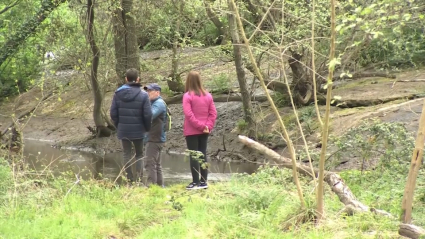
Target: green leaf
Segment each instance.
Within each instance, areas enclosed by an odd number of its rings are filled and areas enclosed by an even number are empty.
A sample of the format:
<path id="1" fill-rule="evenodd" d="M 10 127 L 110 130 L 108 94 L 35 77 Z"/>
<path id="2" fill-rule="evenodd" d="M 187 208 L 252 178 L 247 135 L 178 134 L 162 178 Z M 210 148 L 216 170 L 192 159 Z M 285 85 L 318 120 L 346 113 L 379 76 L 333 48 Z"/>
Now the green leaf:
<path id="1" fill-rule="evenodd" d="M 336 66 L 341 64 L 341 62 L 339 58 L 333 58 L 329 63 L 329 70 L 332 71 L 334 70 Z"/>

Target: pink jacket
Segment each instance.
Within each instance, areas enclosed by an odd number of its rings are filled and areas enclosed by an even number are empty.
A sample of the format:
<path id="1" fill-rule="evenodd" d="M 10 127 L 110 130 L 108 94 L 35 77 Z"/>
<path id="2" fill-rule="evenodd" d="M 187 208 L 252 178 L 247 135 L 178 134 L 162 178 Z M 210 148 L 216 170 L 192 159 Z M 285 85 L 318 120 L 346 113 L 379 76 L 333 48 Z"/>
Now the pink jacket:
<path id="1" fill-rule="evenodd" d="M 215 124 L 217 113 L 213 100 L 211 93 L 206 93 L 206 95 L 197 95 L 192 92 L 186 92 L 183 96 L 183 103 L 184 121 L 183 130 L 184 136 L 203 134 L 203 130 L 205 129 L 205 126 L 207 126 L 211 132 Z"/>

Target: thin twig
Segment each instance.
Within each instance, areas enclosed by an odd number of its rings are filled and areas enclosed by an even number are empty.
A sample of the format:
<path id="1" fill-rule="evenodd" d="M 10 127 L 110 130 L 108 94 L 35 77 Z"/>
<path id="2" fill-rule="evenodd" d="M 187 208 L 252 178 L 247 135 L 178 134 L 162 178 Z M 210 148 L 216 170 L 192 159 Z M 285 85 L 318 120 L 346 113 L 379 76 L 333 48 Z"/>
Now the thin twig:
<path id="1" fill-rule="evenodd" d="M 77 179 L 71 187 L 67 192 L 65 196 L 66 199 L 67 196 L 76 185 L 79 184 L 80 180 L 79 175 L 77 174 L 75 174 L 76 178 Z"/>

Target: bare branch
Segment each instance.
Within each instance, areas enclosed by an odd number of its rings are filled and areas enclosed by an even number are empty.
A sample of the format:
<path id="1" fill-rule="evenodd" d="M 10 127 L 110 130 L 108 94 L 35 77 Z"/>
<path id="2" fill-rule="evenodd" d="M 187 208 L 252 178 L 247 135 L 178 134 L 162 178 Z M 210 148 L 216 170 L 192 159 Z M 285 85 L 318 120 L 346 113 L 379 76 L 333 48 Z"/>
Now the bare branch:
<path id="1" fill-rule="evenodd" d="M 11 3 L 12 4 L 6 6 L 5 8 L 0 11 L 0 15 L 4 13 L 18 4 L 20 4 L 18 3 L 22 0 L 16 0 L 15 2 Z"/>

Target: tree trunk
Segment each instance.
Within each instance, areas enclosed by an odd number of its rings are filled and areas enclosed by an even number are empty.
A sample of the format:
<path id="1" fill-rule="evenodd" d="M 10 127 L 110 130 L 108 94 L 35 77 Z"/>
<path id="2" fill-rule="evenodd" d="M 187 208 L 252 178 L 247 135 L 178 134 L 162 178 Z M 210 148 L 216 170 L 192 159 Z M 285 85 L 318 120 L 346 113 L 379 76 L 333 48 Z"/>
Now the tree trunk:
<path id="1" fill-rule="evenodd" d="M 312 95 L 312 86 L 311 82 L 307 79 L 307 75 L 301 62 L 302 55 L 293 51 L 291 59 L 290 57 L 288 61 L 293 74 L 291 87 L 293 94 L 294 100 L 297 104 L 301 105 L 305 105 L 309 103 Z"/>
<path id="2" fill-rule="evenodd" d="M 293 167 L 293 179 L 296 185 L 298 194 L 300 200 L 301 208 L 304 209 L 306 205 L 304 200 L 303 191 L 301 187 L 297 172 L 296 171 L 296 155 L 294 147 L 284 123 L 276 106 L 268 91 L 267 92 L 267 87 L 265 84 L 264 79 L 260 71 L 255 59 L 244 29 L 243 26 L 242 20 L 234 0 L 229 0 L 233 7 L 235 16 L 239 30 L 240 30 L 243 41 L 247 49 L 249 58 L 252 64 L 256 74 L 255 74 L 258 78 L 260 82 L 261 86 L 265 92 L 267 98 L 270 103 L 273 110 L 278 120 L 280 127 L 281 128 L 291 156 Z"/>
<path id="3" fill-rule="evenodd" d="M 250 94 L 248 90 L 243 63 L 241 51 L 241 44 L 236 23 L 235 18 L 233 14 L 234 10 L 230 1 L 228 3 L 230 13 L 228 15 L 229 29 L 233 44 L 233 51 L 235 62 L 235 67 L 236 69 L 238 82 L 240 87 L 240 91 L 242 96 L 242 100 L 244 113 L 244 119 L 247 124 L 248 134 L 249 137 L 256 137 L 256 127 L 254 118 L 252 112 L 252 107 Z"/>
<path id="4" fill-rule="evenodd" d="M 248 11 L 252 13 L 251 14 L 254 19 L 254 23 L 257 27 L 260 22 L 261 22 L 262 16 L 264 14 L 260 14 L 259 10 L 257 8 L 252 2 L 251 0 L 243 0 Z M 259 26 L 260 28 L 262 27 L 260 26 Z M 264 30 L 263 28 L 262 30 Z"/>
<path id="5" fill-rule="evenodd" d="M 216 27 L 219 32 L 219 36 L 216 42 L 216 45 L 225 44 L 226 42 L 227 30 L 225 24 L 222 23 L 217 15 L 213 10 L 211 7 L 210 3 L 208 3 L 208 0 L 203 0 L 206 11 L 207 14 L 209 18 L 213 23 Z"/>
<path id="6" fill-rule="evenodd" d="M 326 108 L 324 120 L 322 130 L 322 146 L 320 155 L 319 166 L 319 170 L 318 185 L 316 193 L 317 213 L 319 223 L 323 219 L 324 215 L 324 190 L 323 181 L 325 177 L 325 171 L 324 169 L 328 138 L 329 131 L 330 113 L 330 107 L 332 91 L 332 84 L 333 72 L 335 68 L 333 61 L 335 56 L 335 40 L 336 36 L 335 23 L 336 19 L 335 14 L 335 0 L 330 0 L 331 4 L 331 38 L 329 58 L 329 67 L 328 82 L 326 102 Z"/>
<path id="7" fill-rule="evenodd" d="M 88 28 L 87 39 L 90 45 L 92 51 L 93 57 L 91 68 L 91 72 L 90 79 L 94 100 L 93 117 L 96 128 L 97 133 L 96 137 L 106 137 L 110 136 L 112 132 L 106 125 L 106 123 L 102 115 L 102 107 L 103 97 L 97 78 L 97 74 L 100 56 L 100 51 L 98 47 L 95 42 L 93 29 L 94 27 L 94 0 L 87 0 L 87 4 L 88 10 L 87 9 Z"/>
<path id="8" fill-rule="evenodd" d="M 178 16 L 184 14 L 183 13 L 184 7 L 184 1 L 180 1 L 180 4 L 175 4 L 175 7 L 179 8 L 176 21 L 176 27 L 173 38 L 172 53 L 172 70 L 170 75 L 168 76 L 172 79 L 167 79 L 168 86 L 171 91 L 180 92 L 184 92 L 184 87 L 180 74 L 178 73 L 179 67 L 179 61 L 180 55 L 178 47 L 179 45 L 180 33 L 181 17 Z"/>
<path id="9" fill-rule="evenodd" d="M 254 19 L 254 24 L 261 30 L 267 30 L 276 31 L 276 24 L 271 12 L 267 13 L 267 9 L 266 7 L 260 7 L 265 4 L 258 1 L 257 0 L 254 4 L 251 0 L 243 0 L 248 11 L 250 12 Z M 265 20 L 261 25 L 258 24 L 260 24 L 263 17 L 266 13 Z"/>
<path id="10" fill-rule="evenodd" d="M 414 149 L 412 154 L 411 163 L 407 180 L 404 193 L 402 202 L 402 206 L 401 221 L 406 224 L 411 224 L 411 216 L 413 204 L 413 199 L 416 182 L 417 176 L 418 176 L 418 172 L 421 166 L 423 158 L 424 141 L 425 133 L 425 101 L 424 101 L 421 115 L 419 123 L 419 127 Z"/>
<path id="11" fill-rule="evenodd" d="M 20 45 L 25 42 L 26 39 L 34 33 L 39 25 L 47 18 L 50 13 L 54 10 L 62 3 L 67 0 L 42 0 L 40 8 L 34 16 L 19 27 L 15 34 L 8 36 L 5 40 L 5 44 L 0 47 L 0 66 L 6 61 L 8 57 L 12 55 L 18 50 Z"/>
<path id="12" fill-rule="evenodd" d="M 136 31 L 135 26 L 134 19 L 131 13 L 132 9 L 132 0 L 121 0 L 121 5 L 115 9 L 113 16 L 114 34 L 115 51 L 116 65 L 116 73 L 119 80 L 118 84 L 125 83 L 125 74 L 126 70 L 130 68 L 134 68 L 140 71 L 139 49 L 138 47 Z"/>

